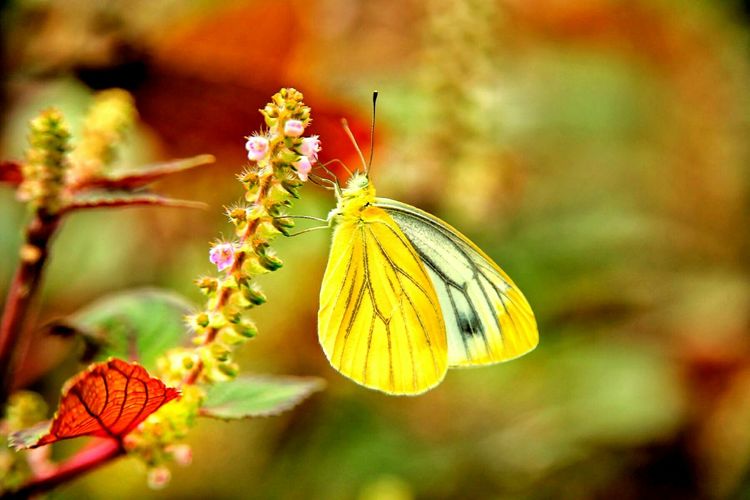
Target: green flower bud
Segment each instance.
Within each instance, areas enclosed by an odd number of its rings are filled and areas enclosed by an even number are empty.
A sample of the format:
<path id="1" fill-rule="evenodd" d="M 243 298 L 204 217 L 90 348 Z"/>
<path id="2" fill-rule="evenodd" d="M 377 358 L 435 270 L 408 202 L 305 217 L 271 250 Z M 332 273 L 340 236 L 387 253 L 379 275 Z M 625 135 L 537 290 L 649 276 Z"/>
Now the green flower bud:
<path id="1" fill-rule="evenodd" d="M 251 303 L 255 305 L 261 305 L 267 301 L 267 298 L 263 292 L 262 292 L 257 284 L 254 283 L 249 286 L 242 288 L 243 296 Z"/>
<path id="2" fill-rule="evenodd" d="M 191 370 L 194 366 L 195 364 L 193 359 L 192 356 L 187 355 L 182 357 L 182 365 L 185 370 Z"/>
<path id="3" fill-rule="evenodd" d="M 275 228 L 285 236 L 290 236 L 290 230 L 294 228 L 295 224 L 293 220 L 289 218 L 284 217 L 273 218 L 272 223 Z"/>
<path id="4" fill-rule="evenodd" d="M 223 363 L 217 366 L 218 371 L 227 377 L 231 378 L 235 378 L 239 372 L 239 366 L 235 363 Z"/>
<path id="5" fill-rule="evenodd" d="M 223 362 L 229 360 L 231 352 L 226 346 L 214 340 L 210 347 L 210 351 L 213 358 L 219 362 Z"/>
<path id="6" fill-rule="evenodd" d="M 237 329 L 237 325 L 232 324 L 222 329 L 219 333 L 217 337 L 217 341 L 225 345 L 229 348 L 237 346 L 243 344 L 247 341 L 247 338 L 239 334 Z"/>
<path id="7" fill-rule="evenodd" d="M 302 182 L 297 179 L 288 178 L 282 181 L 281 184 L 282 188 L 290 195 L 295 198 L 299 198 L 298 190 L 302 186 Z"/>
<path id="8" fill-rule="evenodd" d="M 268 245 L 263 245 L 256 250 L 259 260 L 259 264 L 270 271 L 275 271 L 283 266 L 282 260 L 277 257 L 274 252 L 270 249 Z"/>
<path id="9" fill-rule="evenodd" d="M 209 322 L 209 316 L 205 312 L 201 312 L 196 314 L 188 316 L 188 321 L 193 325 L 200 328 L 204 328 L 208 326 Z"/>
<path id="10" fill-rule="evenodd" d="M 208 314 L 209 318 L 209 326 L 215 329 L 219 329 L 227 324 L 227 320 L 221 312 L 212 312 Z"/>
<path id="11" fill-rule="evenodd" d="M 235 331 L 240 335 L 246 338 L 254 338 L 257 334 L 257 328 L 254 322 L 248 318 L 243 318 L 241 322 L 235 326 Z"/>

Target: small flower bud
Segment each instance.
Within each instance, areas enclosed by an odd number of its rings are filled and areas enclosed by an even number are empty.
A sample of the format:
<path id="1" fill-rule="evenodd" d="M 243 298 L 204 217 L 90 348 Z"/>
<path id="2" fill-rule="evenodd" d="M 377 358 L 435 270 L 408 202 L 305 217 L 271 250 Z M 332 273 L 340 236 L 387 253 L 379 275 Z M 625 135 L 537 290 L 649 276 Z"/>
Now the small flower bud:
<path id="1" fill-rule="evenodd" d="M 238 288 L 238 283 L 236 277 L 232 275 L 228 275 L 221 279 L 220 280 L 220 290 L 234 290 Z M 235 251 L 235 260 L 239 259 L 241 254 L 244 254 L 244 252 L 241 248 Z"/>
<path id="2" fill-rule="evenodd" d="M 212 263 L 216 265 L 218 270 L 222 271 L 231 266 L 234 262 L 235 257 L 234 252 L 234 246 L 230 243 L 222 243 L 214 246 L 210 251 L 209 258 Z"/>
<path id="3" fill-rule="evenodd" d="M 208 326 L 215 329 L 219 329 L 225 326 L 228 322 L 226 318 L 221 311 L 214 311 L 209 314 L 210 319 Z"/>
<path id="4" fill-rule="evenodd" d="M 235 363 L 223 363 L 217 366 L 219 372 L 228 377 L 232 378 L 236 377 L 239 372 L 239 366 Z"/>
<path id="5" fill-rule="evenodd" d="M 177 464 L 184 467 L 189 466 L 192 462 L 192 450 L 190 446 L 186 444 L 181 444 L 179 445 L 173 445 L 169 447 L 169 451 L 170 451 L 174 459 Z"/>
<path id="6" fill-rule="evenodd" d="M 257 161 L 265 157 L 268 151 L 269 147 L 269 142 L 267 138 L 259 136 L 251 136 L 247 141 L 245 146 L 248 153 L 248 159 L 252 161 Z"/>
<path id="7" fill-rule="evenodd" d="M 254 204 L 246 209 L 246 219 L 249 221 L 253 221 L 260 218 L 267 217 L 268 215 L 267 209 L 261 204 Z"/>
<path id="8" fill-rule="evenodd" d="M 249 338 L 255 337 L 257 334 L 257 328 L 254 322 L 248 318 L 244 318 L 235 328 L 237 332 L 244 337 Z"/>
<path id="9" fill-rule="evenodd" d="M 222 345 L 217 342 L 213 342 L 210 347 L 210 351 L 213 358 L 218 361 L 221 362 L 229 360 L 231 352 L 227 347 Z"/>
<path id="10" fill-rule="evenodd" d="M 259 180 L 257 172 L 252 170 L 248 169 L 237 175 L 238 180 L 243 183 L 253 186 L 257 184 Z"/>
<path id="11" fill-rule="evenodd" d="M 281 184 L 282 188 L 287 192 L 294 198 L 299 198 L 298 189 L 302 186 L 302 182 L 298 180 L 289 178 L 282 181 Z"/>
<path id="12" fill-rule="evenodd" d="M 171 471 L 167 468 L 163 466 L 153 468 L 148 471 L 148 483 L 149 487 L 155 490 L 162 489 L 168 485 L 171 479 Z"/>
<path id="13" fill-rule="evenodd" d="M 319 137 L 316 135 L 304 138 L 300 147 L 300 151 L 303 156 L 307 157 L 310 163 L 314 165 L 318 159 L 318 154 L 321 149 Z"/>
<path id="14" fill-rule="evenodd" d="M 205 312 L 201 312 L 193 315 L 188 316 L 188 322 L 194 326 L 203 328 L 207 327 L 209 323 L 209 317 Z"/>
<path id="15" fill-rule="evenodd" d="M 259 260 L 259 264 L 266 269 L 270 271 L 275 271 L 283 266 L 283 261 L 274 254 L 271 250 L 265 249 L 259 249 L 258 254 Z"/>
<path id="16" fill-rule="evenodd" d="M 307 181 L 308 175 L 312 168 L 312 164 L 307 156 L 301 156 L 299 160 L 293 164 L 297 171 L 298 177 L 303 181 Z"/>
<path id="17" fill-rule="evenodd" d="M 284 135 L 288 137 L 299 137 L 303 134 L 305 126 L 302 121 L 298 120 L 287 120 L 284 126 Z"/>
<path id="18" fill-rule="evenodd" d="M 202 277 L 196 280 L 196 285 L 205 293 L 210 293 L 215 292 L 218 286 L 218 282 L 216 278 L 210 277 Z"/>
<path id="19" fill-rule="evenodd" d="M 275 228 L 287 237 L 290 233 L 290 229 L 294 228 L 295 224 L 293 220 L 289 218 L 284 217 L 281 217 L 273 219 L 272 223 Z"/>
<path id="20" fill-rule="evenodd" d="M 230 348 L 240 345 L 246 342 L 247 338 L 239 334 L 236 328 L 236 325 L 231 325 L 227 327 L 222 329 L 217 336 L 216 341 L 222 343 Z"/>
<path id="21" fill-rule="evenodd" d="M 234 207 L 226 211 L 227 215 L 232 221 L 237 223 L 240 222 L 244 222 L 246 219 L 246 209 L 243 207 Z"/>
<path id="22" fill-rule="evenodd" d="M 251 284 L 252 285 L 243 288 L 243 294 L 248 301 L 255 305 L 260 305 L 266 302 L 267 298 L 257 285 Z"/>
<path id="23" fill-rule="evenodd" d="M 187 370 L 188 370 L 192 369 L 195 365 L 195 361 L 191 355 L 186 355 L 182 357 L 182 367 Z"/>
<path id="24" fill-rule="evenodd" d="M 266 242 L 270 241 L 277 236 L 280 232 L 273 223 L 273 218 L 262 222 L 258 227 L 257 232 L 257 241 L 261 242 Z"/>

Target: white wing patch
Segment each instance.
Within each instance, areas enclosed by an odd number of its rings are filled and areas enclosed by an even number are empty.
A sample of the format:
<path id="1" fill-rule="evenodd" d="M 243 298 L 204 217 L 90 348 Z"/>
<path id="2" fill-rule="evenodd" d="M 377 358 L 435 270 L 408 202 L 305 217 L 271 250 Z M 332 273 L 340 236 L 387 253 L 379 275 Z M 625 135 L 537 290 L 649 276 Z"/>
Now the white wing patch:
<path id="1" fill-rule="evenodd" d="M 388 212 L 411 243 L 419 255 L 435 288 L 443 314 L 447 331 L 449 366 L 464 366 L 488 364 L 512 359 L 522 355 L 533 349 L 538 344 L 538 334 L 535 319 L 526 299 L 503 271 L 463 235 L 443 221 L 414 207 L 392 200 L 378 198 L 376 205 Z"/>

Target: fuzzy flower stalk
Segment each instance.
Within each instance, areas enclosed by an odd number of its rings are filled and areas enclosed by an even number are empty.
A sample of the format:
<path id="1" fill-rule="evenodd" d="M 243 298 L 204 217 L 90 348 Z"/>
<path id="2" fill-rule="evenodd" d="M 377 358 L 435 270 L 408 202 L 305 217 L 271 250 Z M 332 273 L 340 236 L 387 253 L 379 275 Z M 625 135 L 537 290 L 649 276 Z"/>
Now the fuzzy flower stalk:
<path id="1" fill-rule="evenodd" d="M 75 186 L 92 177 L 103 174 L 117 158 L 117 145 L 122 142 L 125 134 L 132 126 L 136 117 L 136 112 L 133 98 L 127 91 L 120 89 L 109 89 L 96 94 L 91 110 L 86 117 L 84 124 L 82 137 L 77 146 L 72 152 L 71 168 L 68 174 L 68 184 Z"/>
<path id="2" fill-rule="evenodd" d="M 53 108 L 42 113 L 30 123 L 29 144 L 25 161 L 22 167 L 23 181 L 18 190 L 18 195 L 21 200 L 28 202 L 32 215 L 25 231 L 25 241 L 20 251 L 19 263 L 6 299 L 6 303 L 0 323 L 0 407 L 5 403 L 9 394 L 13 372 L 17 345 L 25 328 L 25 319 L 41 279 L 44 267 L 49 251 L 49 244 L 59 224 L 60 212 L 65 202 L 64 179 L 69 165 L 67 159 L 70 135 L 61 113 Z"/>
<path id="3" fill-rule="evenodd" d="M 70 132 L 61 112 L 53 108 L 44 111 L 30 122 L 26 157 L 21 166 L 22 181 L 17 192 L 18 199 L 28 204 L 31 214 L 25 233 L 25 242 L 21 248 L 19 264 L 7 297 L 0 324 L 0 407 L 5 403 L 9 394 L 19 340 L 24 333 L 26 316 L 38 288 L 49 252 L 49 245 L 65 212 L 76 208 L 75 192 L 85 180 L 103 175 L 105 169 L 115 158 L 117 145 L 135 120 L 136 113 L 132 98 L 124 90 L 114 89 L 97 94 L 87 115 L 83 138 L 75 149 L 70 146 Z"/>
<path id="4" fill-rule="evenodd" d="M 113 89 L 96 94 L 85 118 L 83 134 L 72 147 L 71 135 L 62 113 L 54 108 L 44 110 L 29 123 L 28 146 L 23 160 L 2 162 L 0 166 L 0 182 L 15 187 L 18 200 L 25 203 L 29 212 L 15 273 L 9 287 L 0 319 L 0 410 L 5 417 L 0 423 L 0 445 L 29 450 L 24 453 L 0 451 L 0 495 L 24 498 L 49 490 L 124 454 L 127 450 L 117 434 L 95 446 L 85 448 L 59 464 L 50 459 L 50 447 L 35 443 L 43 438 L 66 439 L 70 437 L 47 433 L 55 423 L 79 414 L 69 407 L 59 408 L 51 422 L 41 422 L 39 433 L 32 424 L 43 419 L 45 412 L 40 405 L 41 398 L 30 392 L 10 392 L 14 388 L 15 368 L 23 356 L 32 327 L 29 315 L 42 282 L 53 239 L 64 218 L 72 213 L 93 209 L 141 206 L 197 207 L 199 203 L 166 197 L 151 189 L 150 184 L 167 175 L 214 161 L 210 154 L 134 168 L 112 169 L 119 145 L 135 122 L 137 113 L 132 98 L 123 90 Z M 177 462 L 186 462 L 188 454 L 183 448 L 173 447 L 168 450 Z M 196 397 L 188 389 L 186 400 Z M 81 373 L 70 380 L 80 380 Z"/>
<path id="5" fill-rule="evenodd" d="M 208 298 L 205 310 L 190 317 L 188 321 L 195 332 L 196 364 L 186 375 L 185 383 L 222 381 L 236 376 L 238 369 L 232 358 L 232 351 L 257 334 L 255 325 L 247 314 L 250 309 L 266 302 L 266 297 L 254 281 L 257 276 L 279 269 L 283 264 L 270 247 L 270 243 L 277 235 L 286 233 L 294 225 L 290 219 L 281 217 L 282 213 L 298 195 L 298 191 L 309 172 L 304 160 L 310 161 L 301 151 L 306 140 L 302 135 L 310 122 L 310 109 L 302 103 L 302 93 L 290 88 L 278 92 L 262 111 L 268 129 L 249 138 L 245 146 L 252 164 L 238 177 L 245 190 L 244 202 L 227 210 L 227 215 L 234 226 L 235 239 L 216 242 L 211 248 L 210 259 L 224 275 L 216 278 L 208 277 L 199 280 L 198 285 Z"/>
<path id="6" fill-rule="evenodd" d="M 209 385 L 230 380 L 238 374 L 239 367 L 234 360 L 234 351 L 257 334 L 256 325 L 248 314 L 251 309 L 264 303 L 266 297 L 256 282 L 257 277 L 280 268 L 282 263 L 269 244 L 280 234 L 286 235 L 294 225 L 292 220 L 283 216 L 285 209 L 291 205 L 317 157 L 320 146 L 317 136 L 303 137 L 304 132 L 310 123 L 310 108 L 304 105 L 302 93 L 287 87 L 279 91 L 261 111 L 265 121 L 266 129 L 247 138 L 246 149 L 250 164 L 238 177 L 245 190 L 243 201 L 225 210 L 234 228 L 234 237 L 226 241 L 214 241 L 209 253 L 209 259 L 221 274 L 217 277 L 209 276 L 198 279 L 197 284 L 206 297 L 205 309 L 187 317 L 188 324 L 194 333 L 194 348 L 179 348 L 171 350 L 159 360 L 160 377 L 166 384 L 181 384 L 182 398 L 162 408 L 143 423 L 140 430 L 129 435 L 126 446 L 145 460 L 153 487 L 161 487 L 169 479 L 163 465 L 168 461 L 184 462 L 188 453 L 184 446 L 174 444 L 184 437 L 198 415 Z"/>

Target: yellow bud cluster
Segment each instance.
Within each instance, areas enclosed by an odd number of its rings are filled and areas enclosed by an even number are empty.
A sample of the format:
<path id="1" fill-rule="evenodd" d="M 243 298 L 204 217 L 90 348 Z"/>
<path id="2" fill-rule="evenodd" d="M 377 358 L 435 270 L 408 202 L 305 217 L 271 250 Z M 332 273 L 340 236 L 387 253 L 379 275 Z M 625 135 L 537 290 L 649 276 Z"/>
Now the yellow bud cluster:
<path id="1" fill-rule="evenodd" d="M 111 89 L 98 93 L 95 97 L 85 119 L 82 139 L 71 154 L 70 184 L 76 184 L 92 177 L 101 176 L 116 158 L 116 145 L 121 142 L 124 134 L 134 124 L 137 114 L 132 96 L 126 91 L 119 89 Z"/>
<path id="2" fill-rule="evenodd" d="M 205 392 L 200 386 L 190 385 L 182 388 L 182 393 L 180 398 L 162 407 L 156 412 L 149 416 L 140 426 L 139 431 L 128 434 L 124 443 L 129 452 L 139 455 L 148 467 L 155 467 L 173 459 L 168 449 L 176 443 L 184 439 L 195 423 L 199 409 L 205 397 Z"/>
<path id="3" fill-rule="evenodd" d="M 63 192 L 66 171 L 68 167 L 67 156 L 69 149 L 70 134 L 60 111 L 55 109 L 50 109 L 43 112 L 30 122 L 30 130 L 28 138 L 30 147 L 27 151 L 25 161 L 22 166 L 23 182 L 18 191 L 19 198 L 30 203 L 34 209 L 44 211 L 52 215 L 59 211 L 63 203 Z"/>

